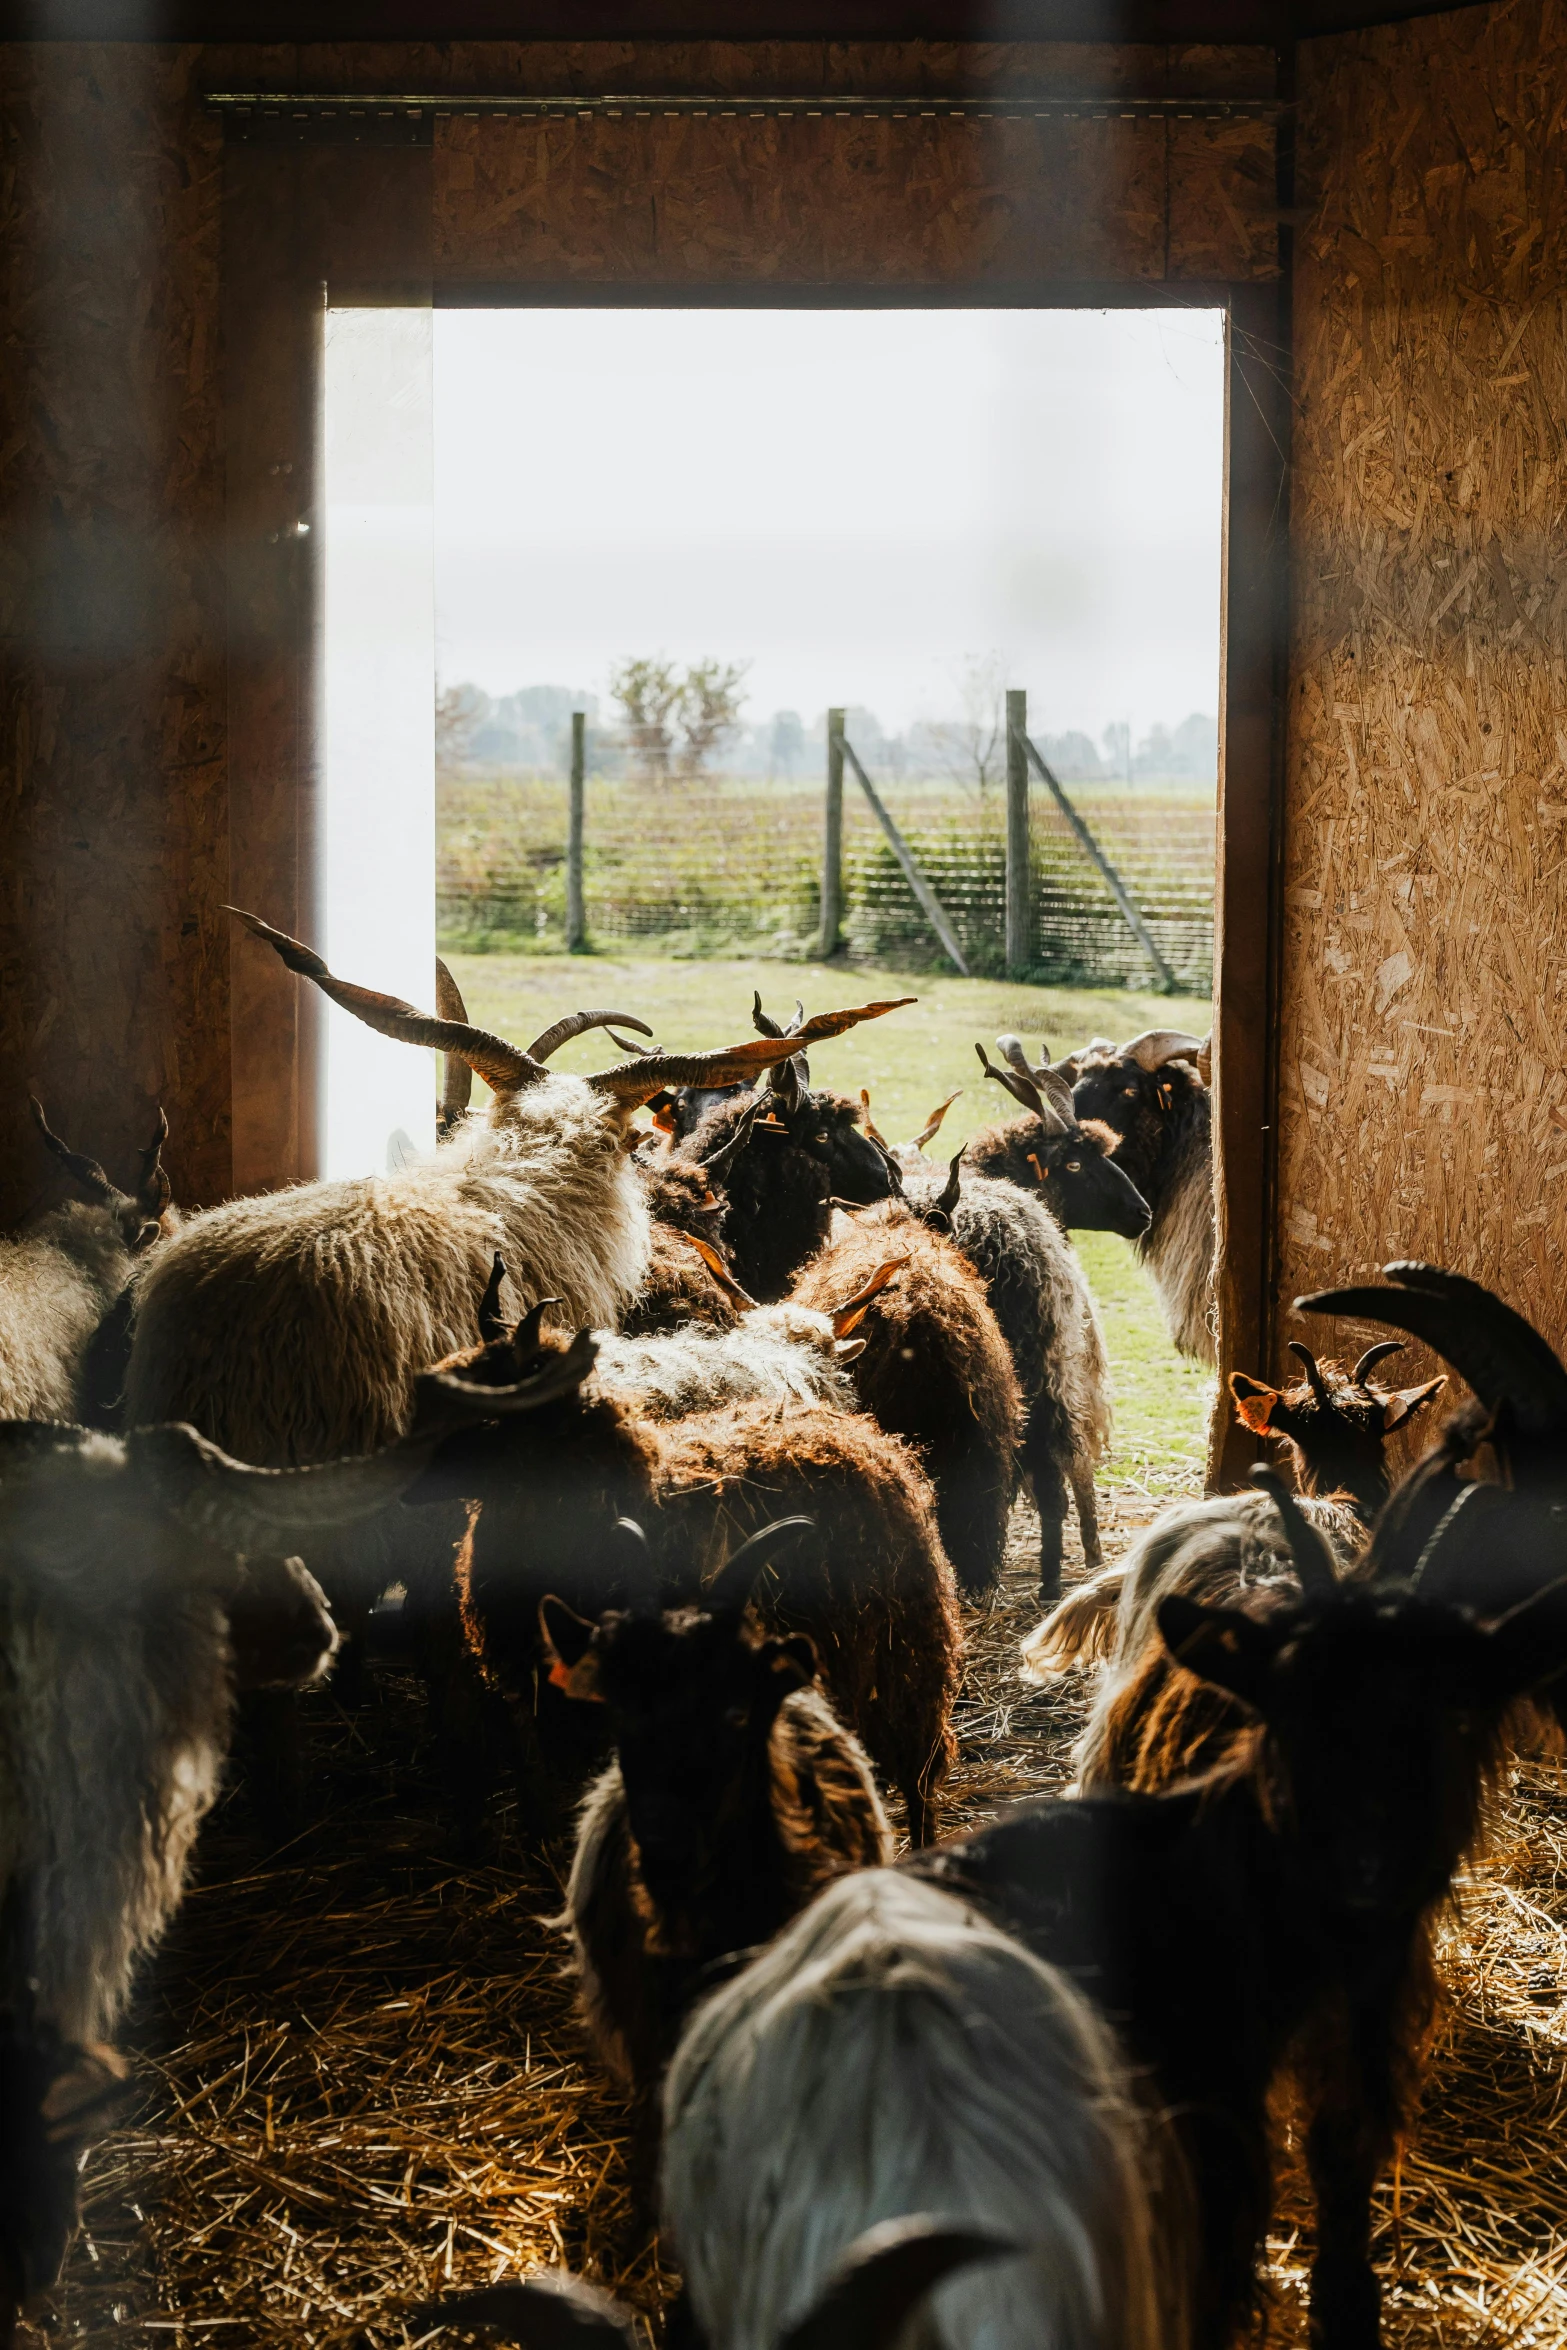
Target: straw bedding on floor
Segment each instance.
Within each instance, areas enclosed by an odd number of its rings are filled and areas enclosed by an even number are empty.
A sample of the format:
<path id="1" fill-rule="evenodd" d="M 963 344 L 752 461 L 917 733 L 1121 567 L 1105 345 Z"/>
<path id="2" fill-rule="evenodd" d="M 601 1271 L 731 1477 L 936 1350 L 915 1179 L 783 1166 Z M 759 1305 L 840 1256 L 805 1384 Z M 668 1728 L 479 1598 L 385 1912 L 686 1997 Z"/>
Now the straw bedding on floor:
<path id="1" fill-rule="evenodd" d="M 309 1753 L 320 1817 L 289 1849 L 268 1854 L 240 1785 L 210 1823 L 197 1882 L 123 2035 L 137 2071 L 136 2104 L 92 2161 L 85 2182 L 85 2225 L 36 2342 L 379 2350 L 419 2340 L 404 2313 L 435 2292 L 562 2260 L 611 2284 L 654 2319 L 674 2280 L 655 2238 L 632 2220 L 623 2155 L 624 2109 L 586 2058 L 550 1917 L 558 1907 L 566 1842 L 530 1855 L 504 1802 L 483 1861 L 454 1861 L 432 1780 L 416 1683 L 389 1671 L 366 1710 L 348 1717 L 326 1691 L 307 1701 Z M 1559 1763 L 1535 1758 L 1519 1768 L 1496 1852 L 1465 1886 L 1444 1950 L 1450 2000 L 1419 2132 L 1380 2198 L 1379 2249 L 1390 2289 L 1388 2341 L 1420 2350 L 1483 2350 L 1567 2341 L 1567 1779 Z M 1063 1787 L 1085 1696 L 1079 1682 L 1031 1692 L 1014 1679 L 1016 1642 L 1034 1621 L 1028 1519 L 1018 1512 L 1002 1594 L 969 1620 L 970 1656 L 947 1824 L 975 1823 L 1018 1795 Z M 1303 2344 L 1307 2213 L 1287 2120 L 1267 2338 Z M 1127 1491 L 1107 1511 L 1112 1555 L 1154 1505 Z"/>

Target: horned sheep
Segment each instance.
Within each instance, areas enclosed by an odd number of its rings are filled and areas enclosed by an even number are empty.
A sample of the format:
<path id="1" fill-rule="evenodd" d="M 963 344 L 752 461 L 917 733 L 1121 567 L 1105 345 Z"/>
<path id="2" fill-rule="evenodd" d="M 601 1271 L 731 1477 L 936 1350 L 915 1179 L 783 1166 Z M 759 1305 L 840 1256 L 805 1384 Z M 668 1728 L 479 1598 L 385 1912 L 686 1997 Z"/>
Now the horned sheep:
<path id="1" fill-rule="evenodd" d="M 1079 1122 L 1103 1125 L 1121 1138 L 1116 1160 L 1148 1203 L 1152 1219 L 1136 1245 L 1156 1288 L 1172 1342 L 1183 1353 L 1210 1364 L 1216 1362 L 1215 1219 L 1211 1096 L 1208 1083 L 1208 1044 L 1187 1032 L 1151 1029 L 1120 1046 L 1097 1038 L 1065 1064 L 1073 1070 L 1072 1101 Z"/>
<path id="2" fill-rule="evenodd" d="M 1097 1569 L 1101 1557 L 1094 1475 L 1109 1446 L 1112 1423 L 1110 1373 L 1093 1298 L 1076 1254 L 1037 1197 L 1006 1181 L 968 1174 L 959 1156 L 941 1187 L 937 1171 L 924 1166 L 905 1170 L 905 1195 L 917 1213 L 945 1224 L 958 1248 L 978 1272 L 1013 1362 L 1025 1413 L 1018 1462 L 1040 1519 L 1039 1577 L 1041 1597 L 1052 1598 L 1059 1589 L 1067 1486 L 1075 1502 L 1086 1564 Z"/>
<path id="3" fill-rule="evenodd" d="M 47 1213 L 29 1229 L 0 1241 L 0 1419 L 73 1421 L 100 1415 L 89 1390 L 117 1389 L 120 1365 L 94 1377 L 109 1328 L 139 1258 L 179 1222 L 160 1155 L 168 1124 L 159 1114 L 158 1129 L 145 1151 L 134 1192 L 127 1194 L 113 1185 L 98 1162 L 66 1145 L 51 1131 L 39 1102 L 30 1104 L 40 1137 L 91 1203 L 69 1202 Z"/>
<path id="4" fill-rule="evenodd" d="M 137 1958 L 158 1940 L 177 1906 L 197 1829 L 216 1793 L 228 1738 L 232 1688 L 303 1684 L 330 1661 L 336 1636 L 319 1590 L 289 1551 L 313 1530 L 385 1508 L 423 1466 L 424 1449 L 298 1471 L 257 1471 L 233 1461 L 184 1425 L 137 1429 L 128 1439 L 60 1424 L 10 1422 L 0 1428 L 0 1768 L 0 2078 L 8 2085 L 0 2166 L 29 2173 L 28 2222 L 17 2242 L 13 2209 L 0 2211 L 0 2269 L 19 2291 L 47 2281 L 73 2220 L 75 2136 L 45 2127 L 44 2102 L 57 2075 L 104 2070 L 94 2052 L 119 2019 Z"/>
<path id="5" fill-rule="evenodd" d="M 153 1259 L 140 1282 L 126 1400 L 132 1423 L 184 1418 L 247 1460 L 284 1465 L 370 1451 L 407 1429 L 418 1372 L 472 1342 L 474 1307 L 500 1248 L 521 1305 L 549 1296 L 570 1323 L 610 1326 L 641 1284 L 649 1254 L 649 1210 L 628 1149 L 627 1123 L 636 1106 L 666 1084 L 749 1077 L 787 1050 L 770 1038 L 707 1054 L 635 1058 L 587 1079 L 550 1072 L 547 1059 L 566 1039 L 607 1023 L 639 1026 L 629 1015 L 592 1011 L 560 1019 L 525 1051 L 462 1021 L 426 1017 L 400 1001 L 336 979 L 314 952 L 248 915 L 246 926 L 329 997 L 381 1033 L 444 1052 L 485 1078 L 495 1093 L 487 1116 L 467 1115 L 430 1159 L 384 1177 L 325 1180 L 219 1207 L 192 1218 Z M 388 1528 L 371 1528 L 367 1542 L 340 1549 L 322 1565 L 335 1601 L 364 1611 L 398 1564 L 385 1550 Z M 838 1034 L 871 1010 L 811 1022 L 812 1035 Z"/>
<path id="6" fill-rule="evenodd" d="M 984 1282 L 960 1250 L 898 1198 L 842 1220 L 836 1234 L 800 1274 L 790 1294 L 792 1304 L 826 1312 L 847 1295 L 864 1293 L 870 1302 L 857 1328 L 866 1345 L 849 1369 L 861 1406 L 885 1430 L 912 1443 L 932 1479 L 943 1543 L 963 1592 L 976 1597 L 992 1588 L 1000 1572 L 1022 1428 L 1022 1404 L 1012 1360 L 986 1296 Z M 875 1286 L 899 1256 L 906 1260 L 885 1287 Z"/>
<path id="7" fill-rule="evenodd" d="M 1490 1625 L 1410 1585 L 1431 1544 L 1424 1485 L 1452 1494 L 1451 1463 L 1440 1459 L 1391 1504 L 1359 1580 L 1342 1581 L 1283 1485 L 1271 1486 L 1295 1565 L 1295 1589 L 1221 1606 L 1171 1592 L 1157 1606 L 1157 1632 L 1176 1662 L 1232 1715 L 1219 1760 L 1194 1781 L 1187 1766 L 1193 1740 L 1166 1739 L 1150 1762 L 1162 1792 L 1087 1792 L 1071 1802 L 1025 1802 L 1000 1823 L 908 1865 L 979 1903 L 1041 1957 L 1078 1975 L 1105 2013 L 1122 2020 L 1130 2061 L 1150 2068 L 1152 2088 L 1175 2116 L 1200 2207 L 1199 2345 L 1228 2344 L 1255 2291 L 1255 2263 L 1271 2205 L 1268 2092 L 1292 2051 L 1307 2050 L 1312 2108 L 1305 2148 L 1318 2208 L 1311 2333 L 1329 2350 L 1376 2343 L 1379 2294 L 1369 2255 L 1371 2193 L 1407 2107 L 1430 2009 L 1430 1927 L 1480 1826 L 1508 1704 L 1567 1664 L 1567 1621 L 1550 1592 Z"/>
<path id="8" fill-rule="evenodd" d="M 678 2046 L 665 2089 L 664 2213 L 704 2337 L 728 2350 L 773 2350 L 820 2294 L 839 2256 L 868 2226 L 930 2208 L 1011 2238 L 1020 2257 L 941 2287 L 911 2340 L 929 2350 L 1179 2350 L 1183 2337 L 1178 2237 L 1161 2243 L 1147 2177 L 1157 2165 L 1112 2035 L 1068 1979 L 952 1895 L 892 1870 L 869 1869 L 831 1886 L 746 1969 L 698 2008 Z"/>
<path id="9" fill-rule="evenodd" d="M 1251 1495 L 1174 1506 L 1141 1535 L 1124 1558 L 1069 1594 L 1023 1645 L 1022 1678 L 1044 1683 L 1069 1667 L 1109 1657 L 1115 1687 L 1129 1674 L 1161 1682 L 1169 1671 L 1160 1644 L 1150 1638 L 1154 1609 L 1166 1591 L 1185 1590 L 1206 1598 L 1291 1582 L 1293 1566 L 1273 1511 Z M 1386 1442 L 1447 1384 L 1441 1376 L 1408 1389 L 1389 1389 L 1371 1379 L 1372 1369 L 1400 1343 L 1388 1340 L 1366 1350 L 1349 1373 L 1330 1360 L 1321 1364 L 1299 1340 L 1289 1342 L 1305 1373 L 1296 1384 L 1279 1390 L 1239 1372 L 1229 1380 L 1238 1413 L 1254 1433 L 1271 1435 L 1286 1444 L 1306 1514 L 1329 1542 L 1339 1571 L 1350 1572 L 1364 1551 L 1373 1521 L 1389 1494 Z M 1085 1769 L 1095 1768 L 1099 1724 L 1111 1717 L 1108 1690 L 1096 1709 L 1082 1756 Z M 1130 1712 L 1142 1719 L 1153 1691 L 1147 1687 Z"/>
<path id="10" fill-rule="evenodd" d="M 812 1528 L 809 1520 L 785 1520 L 752 1535 L 704 1588 L 700 1604 L 672 1610 L 613 1611 L 592 1625 L 551 1596 L 541 1605 L 553 1679 L 573 1698 L 606 1705 L 617 1755 L 588 1792 L 582 1811 L 565 1900 L 582 2004 L 599 2056 L 634 2095 L 646 2154 L 655 2133 L 655 2094 L 691 2000 L 719 1963 L 768 1940 L 834 1876 L 891 1859 L 891 1833 L 860 1742 L 840 1726 L 816 1685 L 817 1659 L 808 1638 L 761 1636 L 746 1620 L 752 1589 L 770 1554 Z M 646 1549 L 641 1529 L 625 1521 L 622 1539 Z"/>
<path id="11" fill-rule="evenodd" d="M 569 1351 L 533 1315 L 513 1333 L 459 1357 L 420 1380 L 421 1409 L 466 1414 L 469 1426 L 446 1436 L 413 1501 L 477 1500 L 458 1566 L 466 1621 L 488 1674 L 514 1692 L 529 1689 L 540 1662 L 538 1602 L 553 1592 L 586 1617 L 656 1596 L 663 1606 L 695 1601 L 737 1541 L 779 1514 L 812 1514 L 821 1536 L 775 1568 L 757 1596 L 756 1613 L 771 1632 L 811 1638 L 831 1702 L 905 1801 L 911 1842 L 924 1843 L 932 1832 L 936 1799 L 955 1750 L 951 1719 L 963 1646 L 956 1590 L 936 1526 L 932 1491 L 912 1452 L 862 1415 L 814 1405 L 785 1412 L 754 1401 L 660 1423 L 589 1383 L 595 1342 L 584 1332 Z M 628 1587 L 626 1559 L 612 1532 L 617 1518 L 633 1518 L 648 1530 L 657 1587 Z M 515 1416 L 514 1404 L 552 1376 L 563 1390 L 550 1406 Z"/>
<path id="12" fill-rule="evenodd" d="M 1106 1125 L 1075 1113 L 1070 1087 L 1061 1073 L 1046 1062 L 1031 1069 L 1020 1041 L 1011 1034 L 996 1039 L 1006 1065 L 998 1068 L 976 1041 L 976 1052 L 986 1076 L 1010 1093 L 1025 1115 L 978 1129 L 965 1146 L 965 1165 L 976 1174 L 1008 1181 L 1036 1197 L 1063 1230 L 1104 1229 L 1139 1242 L 1149 1227 L 1150 1207 L 1119 1155 L 1119 1137 Z"/>

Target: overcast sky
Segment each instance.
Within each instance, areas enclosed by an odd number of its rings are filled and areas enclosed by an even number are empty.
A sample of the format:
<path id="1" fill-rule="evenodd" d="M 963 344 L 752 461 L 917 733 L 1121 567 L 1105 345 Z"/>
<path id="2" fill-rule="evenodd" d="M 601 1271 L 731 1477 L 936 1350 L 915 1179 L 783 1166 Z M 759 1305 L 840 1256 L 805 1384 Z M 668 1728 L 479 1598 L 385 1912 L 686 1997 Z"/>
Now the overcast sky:
<path id="1" fill-rule="evenodd" d="M 1009 683 L 1027 688 L 1034 733 L 1168 719 L 1217 710 L 1222 424 L 1221 324 L 1218 312 L 533 310 L 435 314 L 437 608 L 442 684 L 471 679 L 494 695 L 543 682 L 600 692 L 615 658 L 644 653 L 750 661 L 748 719 L 792 707 L 809 722 L 831 702 L 868 706 L 889 730 L 958 712 L 964 661 L 999 654 Z"/>

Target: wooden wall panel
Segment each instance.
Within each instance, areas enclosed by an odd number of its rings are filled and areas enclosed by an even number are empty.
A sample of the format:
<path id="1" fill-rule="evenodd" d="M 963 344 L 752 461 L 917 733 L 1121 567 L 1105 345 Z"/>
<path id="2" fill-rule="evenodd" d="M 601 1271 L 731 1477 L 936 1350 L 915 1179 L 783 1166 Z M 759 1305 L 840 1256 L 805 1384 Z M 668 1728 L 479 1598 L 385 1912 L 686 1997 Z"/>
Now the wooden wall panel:
<path id="1" fill-rule="evenodd" d="M 1266 123 L 1205 124 L 1083 119 L 1058 121 L 731 119 L 501 121 L 459 118 L 436 126 L 435 266 L 444 301 L 500 284 L 833 285 L 988 287 L 1036 282 L 1149 284 L 1270 278 L 1278 271 L 1272 130 Z"/>
<path id="2" fill-rule="evenodd" d="M 1484 1277 L 1567 1342 L 1567 923 L 1567 141 L 1567 31 L 1553 0 L 1514 3 L 1307 46 L 1301 75 L 1300 188 L 1312 211 L 1299 241 L 1295 311 L 1298 368 L 1282 1073 L 1281 1297 L 1400 1255 L 1426 1256 Z"/>
<path id="3" fill-rule="evenodd" d="M 56 45 L 0 51 L 1 225 L 5 361 L 0 380 L 0 660 L 4 660 L 0 858 L 0 1222 L 10 1223 L 53 1179 L 26 1119 L 26 1092 L 35 1087 L 71 1132 L 123 1176 L 160 1100 L 170 1109 L 169 1167 L 184 1198 L 219 1197 L 228 1187 L 227 949 L 214 913 L 227 885 L 218 305 L 219 138 L 191 105 L 195 53 L 119 46 L 83 51 Z"/>
<path id="4" fill-rule="evenodd" d="M 308 917 L 308 804 L 312 783 L 308 562 L 285 536 L 308 513 L 309 354 L 323 275 L 368 291 L 429 279 L 432 220 L 450 290 L 498 276 L 556 283 L 874 282 L 949 290 L 1055 279 L 1109 291 L 1265 279 L 1275 266 L 1270 131 L 1260 124 L 1078 124 L 586 125 L 580 130 L 453 124 L 431 155 L 254 151 L 236 169 L 225 256 L 221 135 L 200 102 L 206 88 L 488 90 L 731 89 L 1267 95 L 1272 57 L 1263 50 L 806 44 L 494 44 L 229 49 L 59 43 L 0 47 L 0 299 L 6 347 L 0 406 L 0 1227 L 53 1186 L 24 1112 L 33 1085 L 116 1167 L 165 1103 L 176 1187 L 188 1202 L 287 1177 L 310 1164 L 308 1036 L 289 985 L 236 944 L 219 904 L 237 888 Z"/>

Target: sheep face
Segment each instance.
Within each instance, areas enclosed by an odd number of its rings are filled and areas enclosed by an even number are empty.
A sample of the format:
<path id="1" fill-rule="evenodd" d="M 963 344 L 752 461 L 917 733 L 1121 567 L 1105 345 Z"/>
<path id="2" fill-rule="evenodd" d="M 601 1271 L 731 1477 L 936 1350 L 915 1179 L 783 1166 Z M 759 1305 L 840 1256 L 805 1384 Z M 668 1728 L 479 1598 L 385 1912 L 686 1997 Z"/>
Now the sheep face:
<path id="1" fill-rule="evenodd" d="M 1457 1860 L 1476 1832 L 1486 1784 L 1476 1762 L 1486 1717 L 1559 1669 L 1567 1643 L 1551 1592 L 1488 1627 L 1460 1608 L 1350 1585 L 1320 1601 L 1247 1610 L 1209 1607 L 1179 1594 L 1162 1600 L 1157 1615 L 1164 1642 L 1180 1665 L 1239 1699 L 1262 1723 L 1259 1766 L 1273 1816 L 1291 1819 L 1315 1901 L 1341 1932 L 1372 1934 L 1380 1923 L 1413 1919 L 1445 1895 Z"/>
<path id="2" fill-rule="evenodd" d="M 1030 1116 L 980 1130 L 967 1146 L 963 1165 L 976 1173 L 1007 1180 L 1036 1195 L 1063 1230 L 1107 1230 L 1133 1240 L 1141 1239 L 1150 1227 L 1151 1211 L 1136 1185 L 1118 1161 L 1119 1138 L 1102 1124 L 1078 1124 L 1063 1134 L 1052 1134 L 1039 1119 Z"/>
<path id="3" fill-rule="evenodd" d="M 1229 1384 L 1239 1418 L 1254 1433 L 1276 1439 L 1289 1449 L 1299 1490 L 1311 1494 L 1349 1493 L 1367 1517 L 1374 1515 L 1390 1490 L 1385 1451 L 1387 1437 L 1414 1418 L 1447 1384 L 1443 1376 L 1406 1389 L 1390 1389 L 1363 1376 L 1361 1364 L 1352 1373 L 1330 1359 L 1319 1364 L 1296 1341 L 1291 1347 L 1308 1366 L 1305 1378 L 1279 1389 L 1242 1373 L 1231 1373 Z"/>
<path id="4" fill-rule="evenodd" d="M 1096 1121 L 1120 1138 L 1124 1163 L 1134 1180 L 1147 1191 L 1169 1130 L 1179 1122 L 1181 1113 L 1206 1100 L 1207 1090 L 1191 1061 L 1175 1058 L 1149 1068 L 1130 1051 L 1120 1053 L 1083 1055 L 1079 1063 L 1080 1073 L 1073 1087 L 1073 1106 L 1078 1122 Z"/>
<path id="5" fill-rule="evenodd" d="M 657 1614 L 610 1612 L 591 1625 L 551 1597 L 541 1607 L 541 1622 L 552 1661 L 551 1679 L 574 1698 L 602 1702 L 609 1708 L 644 1882 L 667 1920 L 713 1885 L 721 1838 L 766 1800 L 771 1732 L 784 1699 L 816 1678 L 816 1655 L 808 1638 L 759 1637 L 733 1612 L 690 1607 Z"/>

